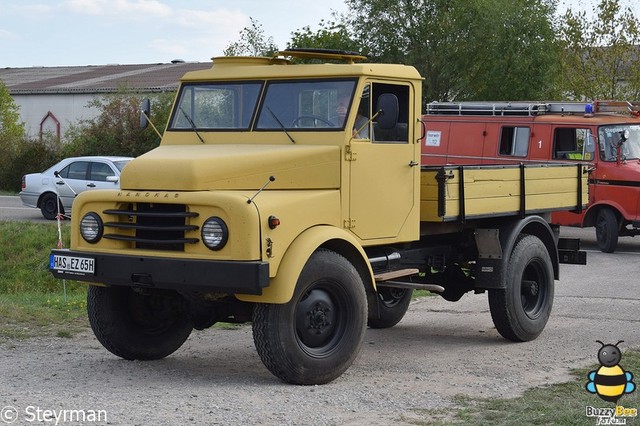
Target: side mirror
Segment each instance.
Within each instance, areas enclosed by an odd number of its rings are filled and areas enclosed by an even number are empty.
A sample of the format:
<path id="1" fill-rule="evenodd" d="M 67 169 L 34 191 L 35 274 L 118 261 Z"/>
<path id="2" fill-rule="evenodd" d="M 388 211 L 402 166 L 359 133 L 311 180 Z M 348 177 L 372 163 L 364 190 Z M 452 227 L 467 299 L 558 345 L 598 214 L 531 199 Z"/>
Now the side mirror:
<path id="1" fill-rule="evenodd" d="M 380 129 L 392 129 L 396 126 L 398 119 L 399 104 L 396 95 L 388 93 L 384 93 L 379 96 L 376 109 L 378 114 L 376 120 Z"/>
<path id="2" fill-rule="evenodd" d="M 106 179 L 107 182 L 117 183 L 119 180 L 118 176 L 107 176 Z"/>
<path id="3" fill-rule="evenodd" d="M 142 100 L 140 108 L 140 127 L 141 129 L 145 129 L 148 127 L 150 114 L 150 99 L 146 98 Z"/>
<path id="4" fill-rule="evenodd" d="M 592 134 L 589 133 L 586 138 L 585 140 L 584 147 L 584 152 L 587 153 L 594 153 L 595 151 L 595 139 Z"/>

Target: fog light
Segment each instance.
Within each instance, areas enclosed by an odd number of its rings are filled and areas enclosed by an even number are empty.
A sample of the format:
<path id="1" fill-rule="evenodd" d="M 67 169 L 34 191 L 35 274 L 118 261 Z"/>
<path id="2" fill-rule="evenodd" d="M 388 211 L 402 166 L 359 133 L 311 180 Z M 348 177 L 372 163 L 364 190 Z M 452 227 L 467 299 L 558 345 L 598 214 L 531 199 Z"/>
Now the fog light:
<path id="1" fill-rule="evenodd" d="M 95 213 L 91 212 L 86 214 L 82 219 L 80 223 L 80 232 L 84 240 L 90 243 L 95 243 L 101 239 L 103 232 L 103 225 L 102 221 L 99 216 Z"/>
<path id="2" fill-rule="evenodd" d="M 228 229 L 224 221 L 218 217 L 211 217 L 204 222 L 201 232 L 202 239 L 205 246 L 212 250 L 219 250 L 224 247 L 228 239 Z"/>

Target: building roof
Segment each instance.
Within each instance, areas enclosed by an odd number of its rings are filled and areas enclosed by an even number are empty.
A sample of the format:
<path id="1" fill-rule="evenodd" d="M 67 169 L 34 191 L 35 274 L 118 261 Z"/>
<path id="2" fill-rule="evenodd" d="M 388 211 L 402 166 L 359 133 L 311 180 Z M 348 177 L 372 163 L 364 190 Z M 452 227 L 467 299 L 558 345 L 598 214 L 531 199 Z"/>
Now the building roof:
<path id="1" fill-rule="evenodd" d="M 72 66 L 48 67 L 0 68 L 0 79 L 7 87 L 11 95 L 43 94 L 94 93 L 104 93 L 115 92 L 124 88 L 131 90 L 146 92 L 155 92 L 173 90 L 177 88 L 179 80 L 186 72 L 206 69 L 211 67 L 213 63 L 172 61 L 171 63 L 120 65 Z"/>

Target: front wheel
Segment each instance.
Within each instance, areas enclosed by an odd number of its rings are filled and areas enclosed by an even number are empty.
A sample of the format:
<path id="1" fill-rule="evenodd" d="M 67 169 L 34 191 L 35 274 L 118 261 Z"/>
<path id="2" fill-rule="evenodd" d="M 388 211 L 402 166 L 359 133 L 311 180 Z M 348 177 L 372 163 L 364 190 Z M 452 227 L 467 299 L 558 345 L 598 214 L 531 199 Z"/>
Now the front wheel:
<path id="1" fill-rule="evenodd" d="M 365 290 L 362 279 L 352 264 L 342 256 L 332 251 L 319 249 L 309 258 L 298 279 L 292 300 L 285 304 L 257 304 L 254 309 L 253 326 L 253 336 L 257 351 L 264 364 L 275 376 L 288 383 L 304 385 L 325 384 L 340 376 L 352 363 L 357 355 L 363 340 L 366 327 L 367 307 Z"/>
<path id="2" fill-rule="evenodd" d="M 488 294 L 490 309 L 493 321 L 499 333 L 507 339 L 514 341 L 529 341 L 535 339 L 544 329 L 551 313 L 554 294 L 554 276 L 552 262 L 546 247 L 538 237 L 531 235 L 523 235 L 517 241 L 508 261 L 505 280 L 506 288 L 489 290 Z"/>
<path id="3" fill-rule="evenodd" d="M 616 214 L 610 208 L 605 208 L 598 211 L 596 222 L 596 237 L 598 245 L 601 251 L 605 253 L 611 253 L 615 251 L 617 244 L 619 234 L 618 229 L 618 222 Z"/>
<path id="4" fill-rule="evenodd" d="M 180 295 L 172 291 L 142 290 L 125 287 L 107 287 L 89 286 L 87 297 L 87 308 L 90 325 L 96 337 L 105 348 L 115 355 L 128 360 L 154 360 L 164 358 L 178 349 L 187 339 L 193 328 L 185 301 Z"/>

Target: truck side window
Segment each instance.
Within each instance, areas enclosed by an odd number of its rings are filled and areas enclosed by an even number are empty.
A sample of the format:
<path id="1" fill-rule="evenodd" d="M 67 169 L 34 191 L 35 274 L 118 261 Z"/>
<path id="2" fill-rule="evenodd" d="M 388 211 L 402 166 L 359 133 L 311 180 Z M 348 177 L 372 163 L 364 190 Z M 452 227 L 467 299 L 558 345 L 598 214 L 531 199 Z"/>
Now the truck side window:
<path id="1" fill-rule="evenodd" d="M 384 93 L 393 94 L 397 97 L 399 109 L 397 125 L 390 129 L 382 129 L 377 126 L 375 118 L 373 121 L 373 143 L 408 143 L 409 126 L 408 126 L 410 98 L 409 97 L 409 87 L 404 85 L 399 85 L 375 83 L 372 86 L 373 97 L 371 105 L 376 106 L 378 97 Z"/>
<path id="2" fill-rule="evenodd" d="M 530 135 L 530 131 L 529 127 L 522 127 L 504 126 L 501 131 L 499 151 L 500 155 L 523 157 L 527 157 Z"/>
<path id="3" fill-rule="evenodd" d="M 588 160 L 591 158 L 582 158 L 586 155 L 584 152 L 585 141 L 591 134 L 590 129 L 582 128 L 569 128 L 559 127 L 554 130 L 553 147 L 553 158 L 556 159 L 581 160 Z"/>

